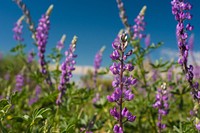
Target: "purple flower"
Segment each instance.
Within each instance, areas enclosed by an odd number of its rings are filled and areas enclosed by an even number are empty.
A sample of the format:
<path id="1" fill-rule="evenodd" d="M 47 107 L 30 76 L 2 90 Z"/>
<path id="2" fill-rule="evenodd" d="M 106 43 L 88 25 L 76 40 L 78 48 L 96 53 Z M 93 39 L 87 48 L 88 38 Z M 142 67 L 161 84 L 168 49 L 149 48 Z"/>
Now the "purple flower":
<path id="1" fill-rule="evenodd" d="M 35 88 L 35 96 L 30 99 L 29 100 L 29 106 L 30 106 L 38 101 L 40 93 L 41 93 L 41 88 L 38 84 Z"/>
<path id="2" fill-rule="evenodd" d="M 115 89 L 113 93 L 112 94 L 107 96 L 107 100 L 110 102 L 116 102 L 116 105 L 119 106 L 119 110 L 115 109 L 118 107 L 113 107 L 115 108 L 110 110 L 110 114 L 117 120 L 118 120 L 118 124 L 121 126 L 115 125 L 113 131 L 117 133 L 122 132 L 123 132 L 123 123 L 122 121 L 124 117 L 128 120 L 127 121 L 133 122 L 136 118 L 136 116 L 133 116 L 126 108 L 123 110 L 122 111 L 122 106 L 123 102 L 132 100 L 134 98 L 134 94 L 129 90 L 130 86 L 135 84 L 137 80 L 132 77 L 133 76 L 128 77 L 124 75 L 124 72 L 127 71 L 131 72 L 134 68 L 134 66 L 125 62 L 127 58 L 126 57 L 124 58 L 125 55 L 129 56 L 134 52 L 130 51 L 132 52 L 125 53 L 127 45 L 128 45 L 127 39 L 127 35 L 126 34 L 122 34 L 116 38 L 113 44 L 112 42 L 112 48 L 113 46 L 114 50 L 110 57 L 113 61 L 115 61 L 110 67 L 110 71 L 112 72 L 114 76 L 114 81 L 113 79 L 112 85 L 114 88 Z"/>
<path id="3" fill-rule="evenodd" d="M 123 133 L 123 130 L 120 126 L 116 125 L 115 125 L 113 129 L 114 133 Z"/>
<path id="4" fill-rule="evenodd" d="M 112 54 L 110 56 L 111 59 L 115 60 L 119 60 L 120 54 L 118 50 L 114 50 Z"/>
<path id="5" fill-rule="evenodd" d="M 195 125 L 196 127 L 196 129 L 200 131 L 200 122 L 199 122 Z"/>
<path id="6" fill-rule="evenodd" d="M 96 53 L 94 61 L 94 74 L 93 78 L 94 82 L 94 88 L 96 88 L 96 84 L 97 80 L 96 82 L 97 78 L 97 73 L 99 68 L 100 68 L 102 60 L 102 56 L 104 49 L 105 51 L 105 46 L 104 46 Z"/>
<path id="7" fill-rule="evenodd" d="M 136 17 L 134 21 L 135 21 L 135 24 L 132 28 L 134 33 L 132 39 L 137 39 L 135 38 L 141 39 L 145 37 L 145 34 L 141 33 L 144 31 L 145 27 L 145 25 L 146 25 L 144 21 L 144 14 L 146 10 L 146 6 L 144 6 L 137 17 Z"/>
<path id="8" fill-rule="evenodd" d="M 68 50 L 65 53 L 66 58 L 64 62 L 63 62 L 61 66 L 61 70 L 60 83 L 58 87 L 59 92 L 56 102 L 57 105 L 60 105 L 62 101 L 62 97 L 65 92 L 66 88 L 66 84 L 69 83 L 70 79 L 71 77 L 72 79 L 72 71 L 76 70 L 75 69 L 74 64 L 75 66 L 75 62 L 76 63 L 74 59 L 78 56 L 74 54 L 76 46 L 77 41 L 77 37 L 75 35 L 70 45 Z"/>
<path id="9" fill-rule="evenodd" d="M 132 122 L 135 121 L 136 117 L 137 116 L 134 116 L 130 113 L 126 107 L 122 110 L 122 113 L 121 111 L 122 116 L 126 117 L 128 121 Z"/>
<path id="10" fill-rule="evenodd" d="M 14 91 L 17 92 L 15 91 L 21 92 L 22 90 L 22 88 L 24 84 L 24 78 L 22 74 L 18 74 L 18 76 L 17 74 L 15 78 L 16 82 Z"/>
<path id="11" fill-rule="evenodd" d="M 126 12 L 125 11 L 123 2 L 120 0 L 116 0 L 117 4 L 118 7 L 120 12 L 119 11 L 119 15 L 121 19 L 121 20 L 124 25 L 126 29 L 126 32 L 131 36 L 132 36 L 131 27 L 129 23 L 128 24 L 128 19 L 126 15 Z"/>
<path id="12" fill-rule="evenodd" d="M 161 123 L 162 119 L 162 116 L 164 116 L 168 114 L 169 107 L 168 98 L 168 91 L 166 89 L 166 83 L 164 83 L 161 87 L 161 89 L 158 89 L 157 92 L 156 97 L 156 101 L 153 105 L 153 107 L 158 109 L 158 120 L 157 124 L 159 132 L 166 127 L 165 125 Z"/>
<path id="13" fill-rule="evenodd" d="M 113 109 L 110 109 L 110 113 L 117 121 L 119 119 L 120 115 L 117 110 L 115 106 Z"/>
<path id="14" fill-rule="evenodd" d="M 120 64 L 118 64 L 114 62 L 112 66 L 110 66 L 110 71 L 115 75 L 119 74 L 120 70 Z"/>
<path id="15" fill-rule="evenodd" d="M 129 90 L 126 90 L 124 94 L 124 98 L 128 101 L 130 101 L 134 98 L 134 94 Z"/>
<path id="16" fill-rule="evenodd" d="M 63 47 L 64 49 L 64 44 L 66 37 L 66 35 L 64 34 L 61 39 L 57 42 L 57 46 L 55 47 L 60 51 Z"/>
<path id="17" fill-rule="evenodd" d="M 13 38 L 17 41 L 21 42 L 25 39 L 22 38 L 22 30 L 23 28 L 22 21 L 24 18 L 24 16 L 20 17 L 20 18 L 15 24 L 13 30 L 14 34 Z"/>
<path id="18" fill-rule="evenodd" d="M 41 68 L 41 72 L 44 74 L 47 74 L 46 66 L 45 55 L 44 55 L 46 47 L 48 36 L 49 31 L 50 27 L 50 23 L 49 16 L 45 14 L 43 15 L 42 16 L 39 21 L 38 26 L 36 30 L 36 38 L 38 46 L 38 49 L 39 53 L 38 51 L 39 61 L 39 65 L 40 63 L 42 70 Z"/>
<path id="19" fill-rule="evenodd" d="M 95 96 L 92 101 L 94 105 L 96 103 L 100 100 L 100 94 L 98 93 L 96 93 Z"/>
<path id="20" fill-rule="evenodd" d="M 34 54 L 33 50 L 31 50 L 28 55 L 27 62 L 30 63 L 32 62 L 34 58 Z"/>

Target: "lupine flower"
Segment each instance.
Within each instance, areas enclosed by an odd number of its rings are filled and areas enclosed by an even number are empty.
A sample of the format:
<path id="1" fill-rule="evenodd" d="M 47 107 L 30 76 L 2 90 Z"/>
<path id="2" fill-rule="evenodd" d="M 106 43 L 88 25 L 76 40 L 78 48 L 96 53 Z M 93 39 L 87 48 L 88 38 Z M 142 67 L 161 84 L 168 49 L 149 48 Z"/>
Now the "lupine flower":
<path id="1" fill-rule="evenodd" d="M 33 50 L 31 50 L 28 55 L 27 62 L 30 63 L 32 62 L 34 58 L 34 54 Z"/>
<path id="2" fill-rule="evenodd" d="M 121 19 L 121 20 L 125 27 L 127 31 L 126 31 L 131 37 L 132 35 L 132 33 L 130 23 L 129 25 L 128 21 L 124 7 L 124 5 L 122 1 L 120 0 L 116 0 L 118 6 L 120 13 L 119 11 L 119 15 Z"/>
<path id="3" fill-rule="evenodd" d="M 22 88 L 24 84 L 24 78 L 22 74 L 18 74 L 17 76 L 16 74 L 15 80 L 16 82 L 14 91 L 17 92 L 15 91 L 21 92 L 22 90 Z"/>
<path id="4" fill-rule="evenodd" d="M 191 7 L 190 3 L 186 3 L 182 0 L 172 0 L 171 5 L 172 3 L 172 14 L 174 14 L 175 18 L 178 22 L 177 26 L 176 27 L 176 33 L 178 44 L 178 45 L 180 52 L 180 56 L 178 60 L 178 63 L 185 67 L 186 70 L 183 70 L 187 72 L 187 62 L 189 47 L 189 45 L 187 45 L 187 40 L 188 36 L 187 31 L 189 31 L 193 30 L 193 26 L 192 26 L 189 24 L 188 23 L 185 27 L 184 25 L 184 21 L 186 20 L 190 20 L 192 19 L 192 15 L 187 11 L 191 10 L 192 6 Z"/>
<path id="5" fill-rule="evenodd" d="M 58 42 L 56 48 L 60 51 L 64 46 L 64 44 L 66 37 L 65 33 Z"/>
<path id="6" fill-rule="evenodd" d="M 95 96 L 92 101 L 94 105 L 96 103 L 100 100 L 100 94 L 98 93 L 96 93 Z"/>
<path id="7" fill-rule="evenodd" d="M 187 2 L 187 3 L 183 0 L 172 0 L 171 5 L 172 3 L 172 14 L 176 15 L 175 16 L 175 18 L 178 22 L 177 26 L 176 27 L 176 33 L 180 55 L 179 60 L 178 58 L 178 63 L 181 65 L 186 76 L 186 80 L 187 80 L 192 90 L 191 93 L 195 101 L 195 105 L 196 103 L 198 104 L 200 100 L 200 96 L 199 83 L 197 82 L 193 83 L 193 76 L 194 78 L 193 70 L 193 66 L 191 65 L 188 66 L 188 58 L 189 46 L 187 41 L 188 37 L 187 31 L 189 31 L 193 30 L 193 25 L 192 27 L 189 23 L 185 26 L 184 24 L 185 20 L 190 20 L 192 19 L 192 15 L 189 12 L 192 8 L 191 4 Z M 195 115 L 195 116 L 196 117 L 198 115 Z M 199 130 L 198 127 L 197 129 Z M 196 111 L 194 112 L 196 113 Z M 194 108 L 195 110 L 195 107 Z"/>
<path id="8" fill-rule="evenodd" d="M 94 74 L 93 78 L 94 82 L 94 88 L 96 88 L 96 84 L 97 80 L 96 82 L 97 78 L 97 73 L 99 68 L 100 68 L 102 60 L 102 56 L 104 49 L 105 51 L 105 46 L 104 46 L 96 53 L 94 61 Z"/>
<path id="9" fill-rule="evenodd" d="M 17 22 L 16 22 L 14 27 L 13 30 L 14 33 L 13 38 L 17 41 L 21 42 L 25 39 L 22 38 L 22 31 L 23 27 L 22 22 L 24 18 L 24 16 L 22 16 L 22 18 L 21 16 Z"/>
<path id="10" fill-rule="evenodd" d="M 200 131 L 200 122 L 198 118 L 196 118 L 196 124 L 195 125 L 196 129 Z"/>
<path id="11" fill-rule="evenodd" d="M 46 47 L 47 40 L 48 38 L 48 34 L 50 26 L 49 16 L 45 14 L 41 16 L 43 17 L 39 20 L 38 26 L 36 30 L 36 38 L 38 46 L 38 50 L 39 50 L 38 54 L 39 58 L 39 64 L 40 64 L 42 69 L 41 70 L 42 73 L 45 74 L 47 73 L 46 66 L 45 55 L 44 55 Z"/>
<path id="12" fill-rule="evenodd" d="M 113 129 L 114 132 L 117 133 L 122 133 L 123 131 L 123 123 L 126 121 L 133 122 L 136 118 L 136 116 L 132 115 L 125 106 L 123 110 L 122 104 L 123 102 L 132 100 L 134 97 L 134 96 L 130 89 L 129 91 L 130 86 L 136 84 L 136 82 L 137 80 L 132 77 L 133 76 L 128 77 L 124 75 L 125 70 L 126 71 L 131 72 L 134 68 L 132 65 L 132 64 L 125 63 L 126 60 L 128 56 L 132 55 L 132 50 L 127 53 L 125 53 L 125 50 L 128 44 L 127 39 L 127 35 L 125 34 L 121 34 L 123 35 L 118 36 L 112 44 L 112 46 L 114 50 L 110 57 L 113 61 L 115 61 L 111 67 L 110 65 L 110 70 L 113 74 L 115 77 L 114 76 L 114 81 L 112 82 L 112 86 L 113 86 L 115 90 L 114 91 L 112 94 L 107 96 L 107 100 L 110 102 L 116 102 L 118 106 L 113 107 L 115 108 L 110 109 L 110 114 L 119 122 L 117 126 L 116 124 Z"/>
<path id="13" fill-rule="evenodd" d="M 59 92 L 56 102 L 57 105 L 60 105 L 62 102 L 62 97 L 65 92 L 66 88 L 66 84 L 69 83 L 70 79 L 71 77 L 72 79 L 72 71 L 76 70 L 75 69 L 74 64 L 75 66 L 75 62 L 76 63 L 74 59 L 78 56 L 74 54 L 76 46 L 77 41 L 77 37 L 75 35 L 71 43 L 69 48 L 65 53 L 66 58 L 64 62 L 62 63 L 61 68 L 61 73 L 62 71 L 60 78 L 60 83 L 58 87 Z"/>
<path id="14" fill-rule="evenodd" d="M 144 31 L 145 27 L 146 23 L 145 25 L 144 19 L 144 15 L 147 7 L 145 6 L 144 6 L 137 17 L 136 19 L 135 17 L 135 24 L 132 28 L 134 33 L 132 38 L 133 40 L 137 38 L 140 39 L 144 38 L 145 36 L 145 34 L 141 33 Z"/>
<path id="15" fill-rule="evenodd" d="M 26 5 L 21 1 L 23 0 L 13 0 L 19 7 L 22 11 L 23 13 L 26 17 L 26 22 L 29 26 L 30 31 L 33 33 L 33 37 L 32 35 L 33 39 L 35 39 L 35 30 L 33 22 L 31 18 L 30 12 L 27 8 Z"/>
<path id="16" fill-rule="evenodd" d="M 41 68 L 41 72 L 44 74 L 47 74 L 46 66 L 45 55 L 44 56 L 46 47 L 48 36 L 48 35 L 50 27 L 50 22 L 49 17 L 51 12 L 53 8 L 52 4 L 48 9 L 46 13 L 42 15 L 42 16 L 39 21 L 38 26 L 36 30 L 36 39 L 38 47 L 39 65 L 40 63 L 42 70 Z"/>
<path id="17" fill-rule="evenodd" d="M 41 88 L 38 84 L 35 89 L 35 97 L 31 98 L 29 101 L 29 106 L 30 106 L 36 102 L 38 101 L 40 93 L 41 93 Z"/>
<path id="18" fill-rule="evenodd" d="M 120 126 L 116 125 L 115 125 L 113 129 L 114 133 L 123 133 L 123 130 Z"/>
<path id="19" fill-rule="evenodd" d="M 158 128 L 158 132 L 161 133 L 161 132 L 165 127 L 166 129 L 166 125 L 161 123 L 162 121 L 162 116 L 164 116 L 168 114 L 169 107 L 168 100 L 168 91 L 166 89 L 166 83 L 164 83 L 161 87 L 161 89 L 158 89 L 157 92 L 156 97 L 156 101 L 153 105 L 153 107 L 158 109 L 158 120 L 157 124 Z"/>

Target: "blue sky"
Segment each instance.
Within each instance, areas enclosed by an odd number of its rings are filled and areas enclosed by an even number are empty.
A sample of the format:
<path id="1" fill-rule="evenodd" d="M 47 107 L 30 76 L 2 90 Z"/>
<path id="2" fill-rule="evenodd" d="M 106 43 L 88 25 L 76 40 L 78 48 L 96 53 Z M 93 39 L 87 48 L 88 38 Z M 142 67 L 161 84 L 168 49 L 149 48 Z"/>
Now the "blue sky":
<path id="1" fill-rule="evenodd" d="M 104 45 L 107 47 L 103 56 L 103 65 L 109 65 L 111 62 L 109 55 L 112 51 L 111 44 L 120 29 L 124 28 L 119 17 L 119 11 L 115 0 L 23 0 L 27 6 L 30 11 L 33 20 L 36 26 L 38 21 L 41 16 L 46 10 L 50 4 L 54 4 L 54 8 L 50 18 L 51 24 L 51 28 L 48 41 L 47 48 L 48 52 L 55 46 L 57 42 L 63 34 L 67 34 L 67 39 L 65 45 L 66 50 L 74 35 L 78 35 L 78 40 L 76 53 L 78 54 L 77 63 L 79 65 L 93 65 L 94 56 L 99 49 Z M 146 24 L 147 22 L 145 33 L 151 34 L 151 41 L 155 43 L 161 41 L 165 43 L 160 49 L 153 53 L 155 59 L 158 57 L 162 57 L 161 50 L 164 49 L 172 49 L 177 50 L 176 40 L 175 33 L 176 22 L 173 15 L 171 13 L 171 7 L 170 0 L 123 0 L 126 11 L 128 18 L 129 23 L 133 25 L 134 23 L 134 19 L 138 14 L 141 8 L 146 4 L 147 8 L 145 18 Z M 16 43 L 13 39 L 13 34 L 12 29 L 14 24 L 22 14 L 21 10 L 18 8 L 12 0 L 2 0 L 0 6 L 0 51 L 4 53 L 8 53 L 10 49 L 16 45 Z M 194 45 L 196 51 L 200 49 L 198 42 L 200 41 L 199 37 L 200 35 L 200 5 L 199 0 L 189 0 L 193 6 L 191 13 L 193 14 L 193 19 L 190 23 L 196 27 L 192 33 L 196 34 L 195 35 L 195 47 Z M 23 35 L 25 39 L 25 44 L 27 44 L 26 52 L 33 48 L 37 51 L 30 37 L 30 33 L 27 29 L 27 25 L 24 23 Z"/>

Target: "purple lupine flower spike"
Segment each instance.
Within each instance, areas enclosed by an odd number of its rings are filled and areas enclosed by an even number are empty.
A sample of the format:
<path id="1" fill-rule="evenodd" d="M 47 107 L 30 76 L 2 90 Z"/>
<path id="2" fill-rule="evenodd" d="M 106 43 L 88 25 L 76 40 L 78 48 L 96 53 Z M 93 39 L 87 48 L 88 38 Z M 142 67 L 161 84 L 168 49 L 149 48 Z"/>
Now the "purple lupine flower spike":
<path id="1" fill-rule="evenodd" d="M 48 37 L 48 32 L 50 28 L 50 25 L 49 16 L 45 14 L 41 16 L 43 17 L 39 20 L 38 28 L 37 26 L 36 33 L 36 38 L 38 46 L 38 50 L 39 50 L 38 54 L 39 58 L 39 64 L 40 64 L 42 69 L 41 70 L 42 73 L 45 74 L 46 74 L 47 70 L 46 71 L 46 66 L 45 55 L 44 55 L 45 53 L 46 45 Z"/>
<path id="2" fill-rule="evenodd" d="M 188 35 L 187 31 L 189 31 L 193 30 L 193 26 L 189 25 L 191 24 L 186 24 L 186 27 L 185 24 L 185 20 L 191 20 L 192 18 L 192 16 L 189 11 L 193 8 L 192 7 L 190 3 L 183 0 L 173 0 L 171 1 L 172 7 L 172 13 L 175 17 L 175 21 L 176 19 L 178 23 L 176 27 L 176 33 L 178 45 L 180 53 L 179 60 L 178 58 L 178 63 L 182 66 L 183 72 L 184 72 L 186 76 L 186 80 L 187 80 L 192 90 L 191 93 L 195 102 L 193 103 L 199 107 L 200 98 L 200 94 L 199 83 L 197 82 L 193 82 L 193 78 L 194 76 L 193 71 L 193 67 L 192 65 L 188 65 L 188 60 L 189 46 L 187 41 L 188 37 Z M 195 114 L 196 119 L 198 115 L 197 114 L 196 106 L 194 106 L 193 110 L 195 113 Z M 196 126 L 197 130 L 199 130 L 198 126 Z"/>
<path id="3" fill-rule="evenodd" d="M 138 16 L 136 17 L 134 21 L 135 21 L 135 24 L 132 28 L 134 33 L 132 37 L 133 40 L 137 39 L 135 38 L 141 39 L 145 37 L 146 35 L 142 33 L 144 31 L 146 23 L 144 21 L 144 15 L 147 7 L 145 5 L 141 10 Z"/>
<path id="4" fill-rule="evenodd" d="M 113 53 L 110 56 L 110 58 L 114 61 L 115 61 L 111 67 L 110 65 L 110 71 L 113 73 L 114 77 L 114 81 L 112 82 L 112 86 L 113 86 L 115 90 L 114 91 L 112 94 L 107 96 L 107 100 L 110 102 L 115 102 L 117 106 L 113 107 L 115 108 L 110 109 L 110 113 L 118 122 L 118 124 L 114 126 L 113 131 L 116 133 L 123 133 L 123 123 L 128 121 L 131 122 L 135 121 L 136 117 L 137 116 L 132 115 L 130 111 L 125 107 L 123 108 L 122 104 L 123 102 L 132 100 L 134 97 L 133 93 L 129 89 L 131 86 L 135 84 L 137 80 L 135 79 L 131 76 L 128 77 L 124 75 L 125 70 L 126 71 L 131 72 L 134 68 L 132 64 L 125 63 L 126 60 L 128 56 L 132 55 L 133 52 L 131 52 L 132 50 L 127 53 L 125 53 L 126 48 L 128 44 L 127 39 L 127 35 L 125 34 L 121 34 L 123 35 L 119 35 L 112 44 L 112 46 L 114 49 Z"/>
<path id="5" fill-rule="evenodd" d="M 120 0 L 116 0 L 119 10 L 120 11 L 119 14 L 120 17 L 122 22 L 124 25 L 126 29 L 126 32 L 130 35 L 128 36 L 132 36 L 132 33 L 130 24 L 128 23 L 128 19 L 126 15 L 126 12 L 125 11 L 123 2 Z"/>
<path id="6" fill-rule="evenodd" d="M 18 74 L 18 76 L 17 74 L 15 78 L 16 82 L 14 92 L 21 92 L 22 90 L 22 88 L 24 84 L 24 78 L 22 74 Z"/>
<path id="7" fill-rule="evenodd" d="M 61 73 L 62 71 L 60 78 L 60 83 L 58 87 L 59 92 L 56 102 L 57 105 L 60 105 L 62 102 L 62 97 L 65 92 L 66 88 L 66 84 L 69 83 L 70 79 L 71 77 L 72 79 L 72 71 L 76 70 L 75 69 L 74 64 L 75 66 L 75 62 L 76 63 L 74 59 L 78 56 L 74 54 L 76 46 L 77 41 L 77 37 L 75 35 L 70 45 L 68 50 L 65 53 L 66 58 L 64 62 L 62 63 L 61 68 Z"/>
<path id="8" fill-rule="evenodd" d="M 64 48 L 64 44 L 66 37 L 65 33 L 58 42 L 56 47 L 59 51 L 63 49 Z"/>
<path id="9" fill-rule="evenodd" d="M 22 31 L 23 27 L 22 22 L 24 18 L 24 16 L 21 16 L 17 22 L 16 22 L 14 27 L 13 30 L 14 33 L 13 38 L 17 41 L 21 42 L 25 39 L 22 38 Z"/>
<path id="10" fill-rule="evenodd" d="M 159 88 L 157 91 L 156 97 L 156 101 L 153 105 L 153 107 L 158 109 L 158 120 L 157 125 L 158 129 L 158 133 L 162 133 L 161 132 L 165 127 L 166 129 L 166 125 L 164 124 L 162 124 L 162 117 L 167 115 L 168 113 L 169 108 L 168 97 L 168 92 L 166 88 L 166 83 L 162 83 L 164 84 L 162 85 L 160 90 Z"/>
<path id="11" fill-rule="evenodd" d="M 47 77 L 46 80 L 47 83 L 51 86 L 52 86 L 52 82 L 49 74 L 47 71 L 47 64 L 45 60 L 45 53 L 46 47 L 48 36 L 49 31 L 50 27 L 50 22 L 49 17 L 51 12 L 53 8 L 53 5 L 50 5 L 50 6 L 45 14 L 43 14 L 39 21 L 38 26 L 36 30 L 36 42 L 38 46 L 38 49 L 39 63 L 41 67 L 41 73 Z"/>
<path id="12" fill-rule="evenodd" d="M 93 78 L 94 82 L 94 88 L 96 88 L 96 84 L 97 80 L 96 82 L 97 78 L 97 75 L 99 67 L 100 68 L 102 60 L 102 56 L 104 49 L 105 51 L 105 46 L 104 46 L 96 53 L 94 61 L 94 74 Z"/>

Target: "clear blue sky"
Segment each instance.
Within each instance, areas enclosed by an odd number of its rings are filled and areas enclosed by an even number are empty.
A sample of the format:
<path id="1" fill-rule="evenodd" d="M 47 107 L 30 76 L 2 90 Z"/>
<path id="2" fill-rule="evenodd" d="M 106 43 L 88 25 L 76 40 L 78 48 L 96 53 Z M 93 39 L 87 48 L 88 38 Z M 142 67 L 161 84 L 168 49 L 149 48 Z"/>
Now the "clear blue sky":
<path id="1" fill-rule="evenodd" d="M 111 44 L 118 32 L 123 26 L 119 17 L 119 13 L 116 2 L 115 0 L 23 0 L 26 4 L 31 13 L 33 21 L 37 25 L 38 20 L 41 16 L 46 10 L 50 4 L 54 4 L 54 8 L 50 18 L 51 22 L 51 28 L 48 42 L 47 47 L 48 51 L 55 46 L 57 42 L 63 34 L 67 34 L 67 40 L 65 44 L 66 48 L 67 48 L 74 34 L 78 36 L 77 52 L 78 55 L 77 62 L 78 65 L 93 65 L 94 56 L 97 51 L 104 45 L 107 47 L 104 55 L 103 56 L 103 65 L 107 65 L 111 62 L 109 55 L 112 51 Z M 175 33 L 176 22 L 173 15 L 171 13 L 171 7 L 170 0 L 123 0 L 126 11 L 128 18 L 130 24 L 134 24 L 133 20 L 138 14 L 143 5 L 147 5 L 147 9 L 145 17 L 147 24 L 145 33 L 151 34 L 151 38 L 152 42 L 156 42 L 163 41 L 164 45 L 156 52 L 152 54 L 157 55 L 161 49 L 169 48 L 177 50 L 177 47 Z M 12 0 L 1 0 L 0 7 L 0 51 L 4 53 L 9 51 L 16 43 L 13 39 L 13 34 L 12 29 L 14 24 L 22 14 L 21 10 L 15 4 Z M 189 0 L 193 6 L 191 13 L 193 14 L 193 19 L 190 23 L 195 26 L 193 33 L 195 33 L 195 49 L 199 50 L 200 48 L 199 44 L 200 30 L 200 4 L 199 0 Z M 28 51 L 32 48 L 34 48 L 33 42 L 30 37 L 30 33 L 27 29 L 27 26 L 24 22 L 24 28 L 23 35 L 25 39 L 25 42 L 27 45 L 26 51 Z"/>

